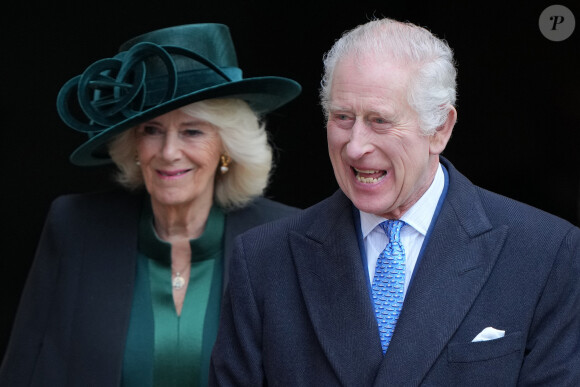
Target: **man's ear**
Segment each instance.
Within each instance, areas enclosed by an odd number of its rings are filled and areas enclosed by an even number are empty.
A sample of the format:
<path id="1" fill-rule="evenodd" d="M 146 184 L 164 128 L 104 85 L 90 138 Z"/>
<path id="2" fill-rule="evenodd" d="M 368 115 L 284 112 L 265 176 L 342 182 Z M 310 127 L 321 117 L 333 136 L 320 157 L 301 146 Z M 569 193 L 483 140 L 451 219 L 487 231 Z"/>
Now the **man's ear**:
<path id="1" fill-rule="evenodd" d="M 431 135 L 430 142 L 430 153 L 434 155 L 438 155 L 442 153 L 446 146 L 450 138 L 455 124 L 457 119 L 457 112 L 455 108 L 451 106 L 448 114 L 447 119 L 441 126 L 437 128 L 435 133 Z"/>

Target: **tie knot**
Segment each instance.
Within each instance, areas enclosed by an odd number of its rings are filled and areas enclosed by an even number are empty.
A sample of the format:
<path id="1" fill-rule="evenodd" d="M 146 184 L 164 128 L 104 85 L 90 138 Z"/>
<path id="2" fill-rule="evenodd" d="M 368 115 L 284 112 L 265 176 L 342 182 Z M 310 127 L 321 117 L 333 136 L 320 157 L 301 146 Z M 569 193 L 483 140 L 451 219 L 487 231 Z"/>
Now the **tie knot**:
<path id="1" fill-rule="evenodd" d="M 400 232 L 401 228 L 405 225 L 405 222 L 400 220 L 387 220 L 379 224 L 381 227 L 383 229 L 387 236 L 390 242 L 399 242 L 400 236 Z"/>

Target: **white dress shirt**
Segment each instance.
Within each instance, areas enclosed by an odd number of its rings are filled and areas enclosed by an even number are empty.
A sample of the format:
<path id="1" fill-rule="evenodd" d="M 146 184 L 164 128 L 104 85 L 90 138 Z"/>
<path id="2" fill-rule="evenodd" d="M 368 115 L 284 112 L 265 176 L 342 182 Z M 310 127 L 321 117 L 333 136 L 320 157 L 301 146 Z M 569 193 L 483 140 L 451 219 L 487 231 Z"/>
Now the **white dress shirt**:
<path id="1" fill-rule="evenodd" d="M 437 206 L 440 197 L 444 188 L 445 180 L 441 164 L 440 164 L 436 173 L 434 180 L 422 197 L 399 219 L 407 223 L 401 228 L 400 239 L 406 254 L 406 269 L 404 294 L 406 294 L 415 265 L 424 240 Z M 375 269 L 378 257 L 385 247 L 388 242 L 387 236 L 379 225 L 386 218 L 360 211 L 361 227 L 368 264 L 369 277 L 372 285 Z"/>

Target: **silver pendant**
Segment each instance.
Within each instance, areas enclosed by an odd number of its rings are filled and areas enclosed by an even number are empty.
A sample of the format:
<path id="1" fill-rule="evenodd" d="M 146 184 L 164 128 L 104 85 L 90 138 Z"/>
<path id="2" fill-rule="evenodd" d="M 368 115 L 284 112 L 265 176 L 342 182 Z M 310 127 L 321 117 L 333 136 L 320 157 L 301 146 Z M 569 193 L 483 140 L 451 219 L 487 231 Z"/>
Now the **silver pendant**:
<path id="1" fill-rule="evenodd" d="M 185 279 L 182 277 L 181 276 L 179 272 L 175 274 L 175 278 L 172 281 L 172 285 L 175 290 L 179 290 L 183 288 L 185 284 Z"/>

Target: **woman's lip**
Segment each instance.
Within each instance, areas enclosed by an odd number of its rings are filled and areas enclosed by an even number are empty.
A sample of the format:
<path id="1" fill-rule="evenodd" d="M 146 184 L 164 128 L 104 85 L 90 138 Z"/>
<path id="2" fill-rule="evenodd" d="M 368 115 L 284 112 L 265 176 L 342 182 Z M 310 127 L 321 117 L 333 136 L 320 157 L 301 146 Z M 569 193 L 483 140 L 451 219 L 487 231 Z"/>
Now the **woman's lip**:
<path id="1" fill-rule="evenodd" d="M 185 174 L 190 171 L 192 170 L 190 169 L 182 169 L 178 170 L 174 170 L 170 171 L 166 170 L 157 170 L 157 173 L 161 176 L 165 178 L 173 178 L 181 176 Z"/>

